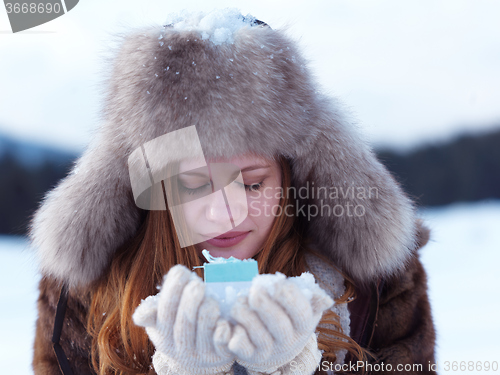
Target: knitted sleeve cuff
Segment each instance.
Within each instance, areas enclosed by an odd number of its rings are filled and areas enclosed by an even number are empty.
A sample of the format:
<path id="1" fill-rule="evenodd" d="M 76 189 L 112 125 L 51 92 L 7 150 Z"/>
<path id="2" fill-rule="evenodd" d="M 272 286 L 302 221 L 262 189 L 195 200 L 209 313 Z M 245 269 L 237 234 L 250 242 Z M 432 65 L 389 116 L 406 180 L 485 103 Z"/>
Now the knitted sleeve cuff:
<path id="1" fill-rule="evenodd" d="M 191 375 L 195 373 L 197 374 L 210 375 L 234 375 L 232 364 L 227 368 L 201 369 L 192 369 L 184 368 L 179 366 L 167 356 L 161 352 L 157 350 L 153 356 L 153 365 L 155 370 L 158 375 Z"/>
<path id="2" fill-rule="evenodd" d="M 314 374 L 320 363 L 322 356 L 322 352 L 318 349 L 317 334 L 313 333 L 301 353 L 300 353 L 291 361 L 274 372 L 255 372 L 247 369 L 248 375 L 309 375 Z"/>

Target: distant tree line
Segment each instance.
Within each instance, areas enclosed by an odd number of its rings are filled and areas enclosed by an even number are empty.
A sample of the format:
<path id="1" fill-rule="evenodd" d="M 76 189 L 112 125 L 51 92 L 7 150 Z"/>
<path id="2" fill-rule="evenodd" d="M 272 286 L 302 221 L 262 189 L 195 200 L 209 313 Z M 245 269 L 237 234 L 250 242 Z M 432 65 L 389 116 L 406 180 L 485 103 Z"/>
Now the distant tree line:
<path id="1" fill-rule="evenodd" d="M 73 161 L 74 157 L 69 156 L 58 161 L 48 160 L 42 162 L 35 165 L 28 165 L 12 155 L 13 154 L 8 152 L 3 154 L 0 160 L 0 234 L 22 235 L 26 234 L 28 221 L 46 192 L 54 187 L 69 171 Z"/>
<path id="2" fill-rule="evenodd" d="M 419 206 L 434 206 L 445 205 L 453 202 L 482 200 L 490 198 L 500 198 L 500 130 L 492 133 L 479 136 L 464 136 L 440 145 L 428 145 L 403 154 L 392 150 L 378 150 L 377 155 L 393 174 L 412 198 L 416 200 Z M 5 151 L 0 158 L 0 233 L 22 235 L 26 234 L 28 222 L 46 192 L 54 187 L 69 171 L 76 156 L 69 154 L 55 161 L 48 159 L 44 162 L 31 165 L 22 162 L 11 153 Z"/>
<path id="3" fill-rule="evenodd" d="M 475 136 L 465 135 L 452 141 L 439 145 L 428 145 L 406 153 L 400 153 L 389 150 L 378 150 L 379 161 L 383 162 L 410 195 L 421 206 L 436 206 L 459 202 L 483 200 L 493 198 L 500 198 L 500 131 Z"/>

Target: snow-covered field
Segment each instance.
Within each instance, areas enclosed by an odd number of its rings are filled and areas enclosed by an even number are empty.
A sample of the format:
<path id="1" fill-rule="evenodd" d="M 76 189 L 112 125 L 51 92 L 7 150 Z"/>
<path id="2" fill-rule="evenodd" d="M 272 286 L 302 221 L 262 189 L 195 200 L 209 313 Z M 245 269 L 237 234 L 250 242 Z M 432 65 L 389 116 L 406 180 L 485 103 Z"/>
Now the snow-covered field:
<path id="1" fill-rule="evenodd" d="M 23 238 L 15 237 L 0 236 L 0 366 L 2 374 L 17 374 L 22 375 L 34 373 L 31 369 L 32 350 L 35 328 L 36 315 L 37 285 L 39 278 L 32 253 L 27 246 L 26 242 Z"/>
<path id="2" fill-rule="evenodd" d="M 474 361 L 497 361 L 498 367 L 496 373 L 500 375 L 500 201 L 495 202 L 468 204 L 457 204 L 444 208 L 423 210 L 422 214 L 427 223 L 433 231 L 431 241 L 422 251 L 422 260 L 428 273 L 430 299 L 437 332 L 437 357 L 440 375 L 454 371 L 446 371 L 445 362 L 460 361 Z M 456 371 L 461 374 L 476 374 L 486 372 L 482 371 Z"/>
<path id="3" fill-rule="evenodd" d="M 474 361 L 496 361 L 500 365 L 500 251 L 500 201 L 486 203 L 458 204 L 443 208 L 422 210 L 422 215 L 433 231 L 431 242 L 422 251 L 422 260 L 428 272 L 430 297 L 438 336 L 437 358 L 440 374 L 450 373 L 469 374 L 482 373 L 486 371 L 455 371 L 451 369 L 452 361 Z M 32 254 L 22 238 L 0 236 L 0 365 L 4 374 L 32 375 L 31 363 L 36 314 L 37 283 L 39 279 Z M 450 362 L 450 370 L 446 371 L 446 361 Z"/>

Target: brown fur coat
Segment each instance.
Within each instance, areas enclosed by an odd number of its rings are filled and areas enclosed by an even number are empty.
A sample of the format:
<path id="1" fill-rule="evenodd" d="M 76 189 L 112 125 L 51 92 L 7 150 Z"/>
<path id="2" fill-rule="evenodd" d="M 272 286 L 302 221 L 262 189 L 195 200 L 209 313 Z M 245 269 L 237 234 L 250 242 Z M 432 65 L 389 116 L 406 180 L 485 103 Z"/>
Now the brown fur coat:
<path id="1" fill-rule="evenodd" d="M 383 280 L 383 285 L 373 288 L 368 287 L 357 291 L 358 298 L 348 304 L 351 317 L 351 336 L 361 345 L 374 354 L 375 358 L 368 357 L 368 362 L 373 365 L 377 364 L 392 365 L 395 370 L 397 365 L 422 365 L 414 371 L 377 371 L 372 374 L 436 374 L 427 367 L 435 361 L 434 355 L 435 335 L 427 293 L 426 274 L 419 260 L 418 252 L 414 252 L 406 270 L 403 274 Z M 91 297 L 85 290 L 70 290 L 60 343 L 70 363 L 75 375 L 89 375 L 94 373 L 90 364 L 90 338 L 85 328 L 87 312 Z M 51 340 L 53 332 L 56 310 L 61 288 L 58 282 L 49 277 L 44 277 L 40 282 L 40 296 L 38 302 L 39 317 L 37 322 L 33 364 L 35 375 L 57 375 L 61 374 Z M 424 246 L 428 240 L 428 229 L 421 227 L 419 234 L 419 245 Z M 346 367 L 357 361 L 348 356 L 345 362 Z M 323 362 L 328 368 L 329 362 Z M 153 369 L 149 375 L 155 374 Z"/>
<path id="2" fill-rule="evenodd" d="M 373 374 L 435 374 L 428 365 L 435 363 L 434 349 L 435 345 L 435 331 L 432 319 L 431 309 L 427 293 L 427 278 L 426 273 L 419 259 L 419 252 L 414 252 L 408 266 L 403 274 L 380 280 L 378 284 L 367 290 L 358 291 L 359 298 L 349 304 L 351 315 L 351 337 L 375 355 L 375 358 L 368 357 L 368 362 L 373 365 L 377 364 L 392 365 L 392 371 L 372 371 Z M 429 240 L 429 232 L 427 228 L 420 226 L 418 240 L 419 248 L 423 247 Z M 412 365 L 411 370 L 397 371 L 397 365 Z M 351 357 L 345 362 L 354 361 Z"/>

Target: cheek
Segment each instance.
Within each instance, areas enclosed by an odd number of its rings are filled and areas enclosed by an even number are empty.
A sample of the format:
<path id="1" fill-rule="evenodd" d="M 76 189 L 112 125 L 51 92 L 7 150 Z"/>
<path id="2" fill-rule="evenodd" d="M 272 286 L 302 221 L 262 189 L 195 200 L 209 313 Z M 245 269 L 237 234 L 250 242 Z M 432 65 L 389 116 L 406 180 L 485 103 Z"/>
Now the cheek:
<path id="1" fill-rule="evenodd" d="M 269 189 L 262 191 L 254 196 L 248 198 L 248 214 L 261 230 L 270 227 L 274 221 L 277 212 L 279 213 L 280 207 L 279 209 L 280 197 L 279 192 L 277 192 L 273 189 Z"/>
<path id="2" fill-rule="evenodd" d="M 196 225 L 197 222 L 201 216 L 201 207 L 199 206 L 184 204 L 182 207 L 182 209 L 184 216 L 185 221 L 188 226 L 189 227 L 193 227 L 191 226 Z"/>

